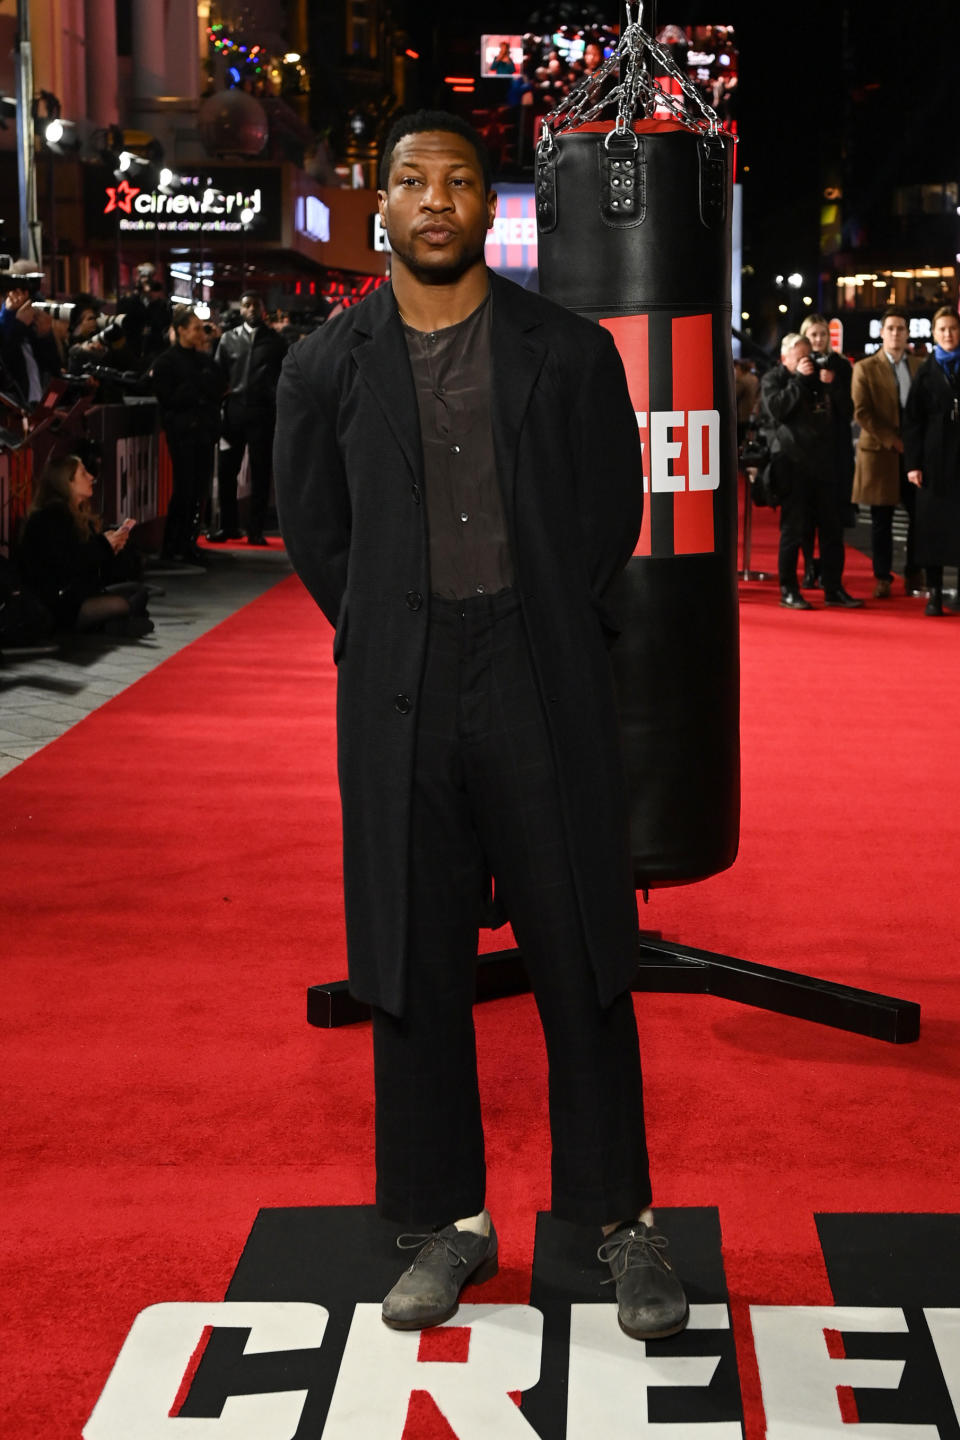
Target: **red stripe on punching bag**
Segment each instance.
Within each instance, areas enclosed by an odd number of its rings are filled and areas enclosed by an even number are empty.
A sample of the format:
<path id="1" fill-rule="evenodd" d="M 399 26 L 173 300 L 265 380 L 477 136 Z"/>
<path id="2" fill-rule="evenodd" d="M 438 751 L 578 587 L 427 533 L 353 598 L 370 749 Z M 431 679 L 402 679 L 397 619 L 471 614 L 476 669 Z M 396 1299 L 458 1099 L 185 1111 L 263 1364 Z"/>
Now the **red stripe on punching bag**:
<path id="1" fill-rule="evenodd" d="M 675 411 L 685 413 L 686 427 L 675 432 L 675 439 L 682 439 L 682 449 L 673 466 L 674 473 L 685 476 L 685 487 L 674 495 L 674 554 L 714 553 L 716 546 L 714 511 L 714 494 L 720 483 L 719 414 L 714 405 L 712 316 L 707 314 L 675 318 L 672 323 L 673 389 Z"/>
<path id="2" fill-rule="evenodd" d="M 625 370 L 631 402 L 638 417 L 638 423 L 643 434 L 647 434 L 649 403 L 649 357 L 648 316 L 641 314 L 600 319 L 599 323 L 610 332 L 617 346 Z M 634 554 L 640 556 L 651 556 L 651 506 L 649 502 L 649 460 L 648 445 L 643 443 L 643 475 L 642 480 L 645 498 L 641 533 Z"/>

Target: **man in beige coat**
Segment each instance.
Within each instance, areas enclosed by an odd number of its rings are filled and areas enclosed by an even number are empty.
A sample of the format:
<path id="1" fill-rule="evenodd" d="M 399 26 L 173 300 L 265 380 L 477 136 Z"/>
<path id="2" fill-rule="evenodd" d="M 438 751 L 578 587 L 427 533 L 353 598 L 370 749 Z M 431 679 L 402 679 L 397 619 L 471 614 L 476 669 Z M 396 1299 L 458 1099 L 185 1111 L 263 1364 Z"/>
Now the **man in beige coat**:
<path id="1" fill-rule="evenodd" d="M 890 308 L 882 316 L 880 349 L 854 365 L 852 388 L 855 420 L 860 427 L 852 496 L 853 501 L 871 506 L 873 568 L 876 582 L 874 598 L 887 599 L 891 595 L 893 546 L 892 527 L 894 510 L 900 502 L 907 512 L 908 524 L 904 585 L 908 595 L 919 589 L 922 577 L 913 557 L 913 519 L 916 495 L 906 478 L 903 460 L 902 417 L 912 379 L 922 360 L 907 353 L 908 325 L 905 314 Z"/>

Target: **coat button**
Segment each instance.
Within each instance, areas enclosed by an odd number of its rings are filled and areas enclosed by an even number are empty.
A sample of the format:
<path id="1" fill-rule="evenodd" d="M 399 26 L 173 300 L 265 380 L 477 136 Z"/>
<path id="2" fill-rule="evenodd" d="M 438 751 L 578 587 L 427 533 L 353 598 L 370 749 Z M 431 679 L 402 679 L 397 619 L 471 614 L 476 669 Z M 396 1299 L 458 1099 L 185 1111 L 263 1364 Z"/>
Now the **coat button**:
<path id="1" fill-rule="evenodd" d="M 422 604 L 422 593 L 412 590 L 406 594 L 406 604 L 412 611 L 416 611 L 420 609 Z"/>
<path id="2" fill-rule="evenodd" d="M 397 712 L 401 714 L 408 714 L 411 708 L 411 703 L 409 698 L 403 694 L 398 694 L 394 700 L 394 707 Z"/>
<path id="3" fill-rule="evenodd" d="M 411 488 L 411 492 L 414 502 L 419 505 L 421 502 L 421 490 L 418 484 L 414 484 Z"/>

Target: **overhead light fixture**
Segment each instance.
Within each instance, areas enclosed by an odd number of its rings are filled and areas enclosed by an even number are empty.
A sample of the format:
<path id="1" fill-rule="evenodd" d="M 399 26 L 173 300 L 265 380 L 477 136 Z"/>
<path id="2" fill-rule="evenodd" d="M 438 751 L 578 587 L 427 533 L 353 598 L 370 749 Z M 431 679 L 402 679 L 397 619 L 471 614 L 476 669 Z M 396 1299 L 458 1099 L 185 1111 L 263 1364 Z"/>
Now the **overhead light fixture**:
<path id="1" fill-rule="evenodd" d="M 301 60 L 301 56 L 299 52 L 289 51 L 283 57 L 283 62 L 286 64 L 298 64 Z"/>

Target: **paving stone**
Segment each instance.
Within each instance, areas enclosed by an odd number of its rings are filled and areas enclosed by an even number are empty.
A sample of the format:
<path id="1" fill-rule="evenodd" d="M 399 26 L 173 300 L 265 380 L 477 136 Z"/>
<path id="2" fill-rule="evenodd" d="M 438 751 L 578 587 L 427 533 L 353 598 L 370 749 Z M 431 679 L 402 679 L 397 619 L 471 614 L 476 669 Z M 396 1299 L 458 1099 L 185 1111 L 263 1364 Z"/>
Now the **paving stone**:
<path id="1" fill-rule="evenodd" d="M 292 569 L 282 551 L 255 551 L 216 555 L 208 571 L 178 572 L 160 581 L 167 593 L 151 598 L 150 613 L 157 622 L 157 632 L 137 643 L 94 635 L 66 637 L 58 654 L 26 658 L 6 657 L 0 675 L 0 778 L 92 712 L 290 574 Z"/>
<path id="2" fill-rule="evenodd" d="M 42 719 L 30 714 L 6 714 L 4 718 L 4 730 L 20 738 L 14 744 L 24 740 L 45 740 L 55 738 L 75 721 L 65 720 Z"/>

